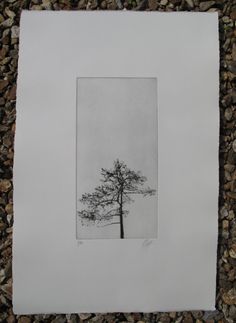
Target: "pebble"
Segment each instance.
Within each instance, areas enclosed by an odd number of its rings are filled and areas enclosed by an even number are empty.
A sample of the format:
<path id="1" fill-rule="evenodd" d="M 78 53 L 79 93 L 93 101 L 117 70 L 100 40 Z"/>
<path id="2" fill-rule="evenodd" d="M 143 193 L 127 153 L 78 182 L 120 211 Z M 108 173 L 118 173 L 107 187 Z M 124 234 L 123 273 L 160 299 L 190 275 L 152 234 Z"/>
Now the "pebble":
<path id="1" fill-rule="evenodd" d="M 0 287 L 5 297 L 10 300 L 12 299 L 12 282 L 10 278 L 8 281 L 8 282 Z"/>
<path id="2" fill-rule="evenodd" d="M 232 211 L 231 209 L 228 214 L 228 218 L 229 220 L 233 220 L 235 216 L 234 213 L 233 209 Z"/>
<path id="3" fill-rule="evenodd" d="M 223 220 L 222 225 L 223 230 L 228 230 L 229 225 L 229 221 L 227 220 Z"/>
<path id="4" fill-rule="evenodd" d="M 6 205 L 5 209 L 8 214 L 12 214 L 13 212 L 13 205 L 9 203 L 9 204 Z"/>
<path id="5" fill-rule="evenodd" d="M 51 2 L 53 1 L 47 0 L 43 0 L 42 2 L 42 6 L 43 8 L 48 10 L 52 9 L 52 3 Z"/>
<path id="6" fill-rule="evenodd" d="M 233 151 L 236 153 L 236 139 L 235 139 L 232 144 Z"/>
<path id="7" fill-rule="evenodd" d="M 19 38 L 19 27 L 15 25 L 13 27 L 12 25 L 11 32 L 11 37 L 14 38 Z"/>
<path id="8" fill-rule="evenodd" d="M 233 115 L 232 109 L 230 107 L 225 110 L 225 114 L 224 114 L 227 121 L 230 121 Z"/>
<path id="9" fill-rule="evenodd" d="M 228 64 L 228 69 L 231 73 L 236 74 L 236 62 L 234 61 L 229 61 Z"/>
<path id="10" fill-rule="evenodd" d="M 89 313 L 80 313 L 79 316 L 81 320 L 86 320 L 90 318 L 91 316 L 91 314 Z"/>
<path id="11" fill-rule="evenodd" d="M 165 6 L 168 4 L 168 0 L 161 0 L 160 3 L 160 5 Z"/>
<path id="12" fill-rule="evenodd" d="M 149 8 L 152 10 L 156 10 L 157 9 L 159 5 L 159 1 L 157 0 L 148 0 Z"/>
<path id="13" fill-rule="evenodd" d="M 232 20 L 236 20 L 236 8 L 234 8 L 234 10 L 230 13 L 230 17 Z"/>
<path id="14" fill-rule="evenodd" d="M 205 2 L 200 2 L 200 5 L 199 6 L 201 11 L 206 11 L 212 7 L 215 3 L 215 1 L 203 1 Z"/>
<path id="15" fill-rule="evenodd" d="M 101 2 L 101 7 L 102 9 L 106 9 L 107 5 L 107 4 L 105 0 Z"/>
<path id="16" fill-rule="evenodd" d="M 7 322 L 8 323 L 15 323 L 16 321 L 15 316 L 14 315 L 10 315 L 9 317 L 8 315 Z"/>
<path id="17" fill-rule="evenodd" d="M 14 21 L 12 18 L 8 18 L 8 19 L 2 22 L 1 25 L 3 27 L 11 27 Z"/>
<path id="18" fill-rule="evenodd" d="M 236 244 L 232 244 L 230 250 L 229 249 L 229 254 L 231 258 L 236 259 Z"/>
<path id="19" fill-rule="evenodd" d="M 236 165 L 236 152 L 232 149 L 230 149 L 228 153 L 228 163 L 234 165 Z"/>
<path id="20" fill-rule="evenodd" d="M 55 319 L 50 322 L 52 323 L 66 323 L 66 318 L 62 316 L 56 316 L 56 318 Z"/>
<path id="21" fill-rule="evenodd" d="M 8 192 L 11 187 L 11 182 L 9 180 L 5 179 L 1 180 L 0 181 L 0 192 Z"/>
<path id="22" fill-rule="evenodd" d="M 227 217 L 228 215 L 228 210 L 224 207 L 222 207 L 220 211 L 220 214 L 222 219 Z"/>
<path id="23" fill-rule="evenodd" d="M 7 99 L 10 100 L 15 100 L 16 98 L 16 85 L 13 85 L 9 91 L 7 95 Z"/>
<path id="24" fill-rule="evenodd" d="M 232 173 L 235 169 L 235 165 L 229 164 L 225 164 L 224 167 L 224 169 L 230 173 Z"/>
<path id="25" fill-rule="evenodd" d="M 193 323 L 193 320 L 191 316 L 188 317 L 183 319 L 182 323 Z"/>
<path id="26" fill-rule="evenodd" d="M 235 305 L 231 305 L 229 308 L 229 317 L 233 319 L 234 320 L 236 320 L 236 306 Z"/>
<path id="27" fill-rule="evenodd" d="M 170 312 L 169 314 L 170 318 L 175 319 L 176 317 L 176 312 Z"/>
<path id="28" fill-rule="evenodd" d="M 4 21 L 4 17 L 1 13 L 0 16 L 0 24 Z"/>
<path id="29" fill-rule="evenodd" d="M 18 323 L 31 323 L 31 319 L 29 317 L 25 316 L 22 316 L 18 319 Z"/>
<path id="30" fill-rule="evenodd" d="M 0 91 L 1 91 L 5 88 L 6 88 L 9 83 L 8 80 L 0 80 Z"/>
<path id="31" fill-rule="evenodd" d="M 231 178 L 230 172 L 226 171 L 225 172 L 225 177 L 228 182 L 229 180 L 230 182 Z"/>
<path id="32" fill-rule="evenodd" d="M 232 57 L 233 61 L 236 61 L 236 43 L 234 43 L 232 47 Z M 235 19 L 236 21 L 236 16 Z M 236 14 L 236 11 L 235 12 Z"/>
<path id="33" fill-rule="evenodd" d="M 9 18 L 14 19 L 15 15 L 16 14 L 7 7 L 5 8 L 5 12 Z"/>
<path id="34" fill-rule="evenodd" d="M 226 195 L 230 198 L 236 200 L 236 192 L 227 192 Z"/>
<path id="35" fill-rule="evenodd" d="M 225 303 L 229 305 L 235 305 L 236 303 L 236 292 L 235 288 L 232 289 L 222 295 L 222 297 Z"/>
<path id="36" fill-rule="evenodd" d="M 193 0 L 185 0 L 185 1 L 191 9 L 192 7 L 193 9 L 194 5 Z"/>

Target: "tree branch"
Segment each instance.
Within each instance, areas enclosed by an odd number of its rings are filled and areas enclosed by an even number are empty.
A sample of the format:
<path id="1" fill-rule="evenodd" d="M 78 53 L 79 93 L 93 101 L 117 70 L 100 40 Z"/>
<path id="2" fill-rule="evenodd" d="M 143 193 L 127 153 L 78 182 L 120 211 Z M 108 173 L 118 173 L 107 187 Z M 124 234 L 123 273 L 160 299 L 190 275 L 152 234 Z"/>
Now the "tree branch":
<path id="1" fill-rule="evenodd" d="M 113 222 L 115 223 L 110 223 L 103 225 L 99 225 L 99 227 L 104 227 L 115 224 L 120 224 L 120 222 Z"/>

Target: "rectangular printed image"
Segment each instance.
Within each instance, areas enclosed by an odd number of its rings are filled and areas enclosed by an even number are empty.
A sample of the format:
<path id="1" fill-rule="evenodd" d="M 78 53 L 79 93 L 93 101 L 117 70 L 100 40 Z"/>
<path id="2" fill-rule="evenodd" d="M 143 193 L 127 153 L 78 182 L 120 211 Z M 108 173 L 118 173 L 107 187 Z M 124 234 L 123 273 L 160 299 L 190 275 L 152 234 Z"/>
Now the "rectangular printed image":
<path id="1" fill-rule="evenodd" d="M 78 78 L 77 81 L 76 160 L 76 231 L 77 239 L 126 239 L 133 238 L 148 239 L 157 237 L 157 201 L 158 195 L 157 184 L 157 78 Z"/>

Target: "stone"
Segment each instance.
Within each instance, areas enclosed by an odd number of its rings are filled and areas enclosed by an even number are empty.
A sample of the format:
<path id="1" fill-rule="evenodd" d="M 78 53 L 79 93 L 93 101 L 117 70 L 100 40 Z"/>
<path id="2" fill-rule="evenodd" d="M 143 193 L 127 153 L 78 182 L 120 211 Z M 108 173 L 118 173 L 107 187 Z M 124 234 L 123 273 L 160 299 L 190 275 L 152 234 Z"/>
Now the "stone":
<path id="1" fill-rule="evenodd" d="M 8 132 L 4 135 L 3 140 L 3 145 L 8 148 L 12 145 L 13 141 L 13 139 L 11 133 Z"/>
<path id="2" fill-rule="evenodd" d="M 232 49 L 232 60 L 235 61 L 236 61 L 236 43 L 234 43 Z M 236 11 L 235 12 L 236 14 Z M 236 17 L 235 18 L 236 20 Z"/>
<path id="3" fill-rule="evenodd" d="M 222 295 L 222 298 L 225 303 L 229 305 L 236 305 L 236 291 L 234 288 L 230 290 Z"/>
<path id="4" fill-rule="evenodd" d="M 5 8 L 5 12 L 9 18 L 14 19 L 14 18 L 16 15 L 14 12 L 7 7 Z"/>
<path id="5" fill-rule="evenodd" d="M 1 289 L 5 297 L 10 300 L 12 299 L 12 283 L 10 278 L 7 283 L 1 286 Z"/>
<path id="6" fill-rule="evenodd" d="M 235 305 L 231 305 L 229 308 L 229 317 L 234 320 L 236 320 L 236 306 Z"/>
<path id="7" fill-rule="evenodd" d="M 8 130 L 8 126 L 4 126 L 3 124 L 0 124 L 0 132 L 4 132 Z"/>
<path id="8" fill-rule="evenodd" d="M 229 220 L 233 220 L 235 215 L 234 216 L 234 211 L 232 210 L 230 210 L 228 214 L 228 218 Z"/>
<path id="9" fill-rule="evenodd" d="M 157 0 L 148 0 L 148 4 L 150 9 L 152 10 L 156 10 L 157 9 L 159 5 L 159 1 Z"/>
<path id="10" fill-rule="evenodd" d="M 235 169 L 232 173 L 232 180 L 234 180 L 235 182 L 236 178 L 236 171 Z"/>
<path id="11" fill-rule="evenodd" d="M 230 17 L 232 20 L 236 20 L 236 8 L 233 9 L 235 10 L 232 10 L 231 14 L 230 12 Z"/>
<path id="12" fill-rule="evenodd" d="M 31 319 L 29 317 L 25 316 L 20 316 L 18 320 L 18 323 L 31 323 Z"/>
<path id="13" fill-rule="evenodd" d="M 215 1 L 203 1 L 205 2 L 200 2 L 200 3 L 199 7 L 201 11 L 206 11 L 212 7 L 215 3 Z"/>
<path id="14" fill-rule="evenodd" d="M 2 14 L 0 14 L 0 25 L 4 20 L 4 18 Z"/>
<path id="15" fill-rule="evenodd" d="M 13 315 L 9 315 L 7 319 L 7 323 L 15 323 L 16 321 L 15 316 Z"/>
<path id="16" fill-rule="evenodd" d="M 236 139 L 235 139 L 232 144 L 233 151 L 236 153 Z"/>
<path id="17" fill-rule="evenodd" d="M 236 74 L 236 62 L 234 61 L 229 61 L 228 64 L 228 69 L 231 73 Z"/>
<path id="18" fill-rule="evenodd" d="M 42 3 L 43 8 L 49 10 L 53 9 L 52 8 L 52 4 L 50 3 L 53 1 L 47 0 L 43 0 Z"/>
<path id="19" fill-rule="evenodd" d="M 235 165 L 229 164 L 225 164 L 224 167 L 224 169 L 230 173 L 232 173 L 235 169 Z"/>
<path id="20" fill-rule="evenodd" d="M 13 85 L 9 91 L 7 95 L 7 99 L 10 100 L 15 100 L 16 98 L 16 85 Z"/>
<path id="21" fill-rule="evenodd" d="M 11 182 L 9 180 L 5 179 L 1 180 L 0 181 L 0 192 L 8 192 L 10 190 L 11 186 Z"/>
<path id="22" fill-rule="evenodd" d="M 8 80 L 0 80 L 0 91 L 1 91 L 5 88 L 6 88 L 9 83 Z"/>
<path id="23" fill-rule="evenodd" d="M 230 250 L 229 249 L 229 254 L 231 258 L 236 259 L 236 244 L 234 244 L 236 243 L 232 244 Z"/>
<path id="24" fill-rule="evenodd" d="M 6 229 L 7 225 L 3 222 L 0 220 L 0 231 L 2 231 Z"/>
<path id="25" fill-rule="evenodd" d="M 222 101 L 222 103 L 225 107 L 231 104 L 232 104 L 236 103 L 236 93 L 235 91 L 231 91 L 226 95 L 225 95 Z"/>
<path id="26" fill-rule="evenodd" d="M 224 115 L 227 121 L 230 121 L 233 115 L 232 109 L 230 107 L 226 109 Z"/>
<path id="27" fill-rule="evenodd" d="M 13 27 L 12 25 L 11 32 L 11 38 L 19 38 L 19 27 L 15 25 Z"/>
<path id="28" fill-rule="evenodd" d="M 9 19 L 4 20 L 1 24 L 2 27 L 7 28 L 11 27 L 13 24 L 14 20 L 11 18 L 7 18 Z"/>
<path id="29" fill-rule="evenodd" d="M 7 53 L 7 51 L 6 47 L 2 47 L 0 50 L 0 59 L 4 59 Z"/>
<path id="30" fill-rule="evenodd" d="M 182 322 L 183 323 L 193 323 L 193 320 L 191 316 L 187 316 L 189 317 L 184 318 Z"/>
<path id="31" fill-rule="evenodd" d="M 2 97 L 0 97 L 0 105 L 3 106 L 5 105 L 5 99 Z"/>
<path id="32" fill-rule="evenodd" d="M 101 7 L 102 9 L 106 9 L 107 5 L 107 4 L 105 0 L 101 2 Z"/>
<path id="33" fill-rule="evenodd" d="M 232 149 L 230 149 L 228 155 L 228 159 L 227 161 L 229 164 L 236 165 L 236 154 L 234 150 Z"/>
<path id="34" fill-rule="evenodd" d="M 30 9 L 33 10 L 42 10 L 42 9 L 41 5 L 32 5 Z"/>
<path id="35" fill-rule="evenodd" d="M 235 192 L 236 190 L 236 181 L 234 180 L 233 180 L 229 182 L 230 186 L 229 184 L 229 189 L 231 192 Z"/>
<path id="36" fill-rule="evenodd" d="M 228 215 L 228 210 L 223 206 L 220 210 L 220 214 L 222 219 L 227 217 Z"/>
<path id="37" fill-rule="evenodd" d="M 192 7 L 193 9 L 194 5 L 193 0 L 185 0 L 185 1 L 191 9 Z"/>
<path id="38" fill-rule="evenodd" d="M 225 172 L 225 177 L 228 182 L 229 180 L 230 182 L 231 178 L 230 172 L 226 171 Z"/>
<path id="39" fill-rule="evenodd" d="M 116 10 L 117 8 L 117 4 L 115 0 L 107 0 L 107 9 L 112 10 Z"/>
<path id="40" fill-rule="evenodd" d="M 228 230 L 229 225 L 229 221 L 227 220 L 223 220 L 222 225 L 223 230 Z"/>
<path id="41" fill-rule="evenodd" d="M 236 192 L 227 192 L 226 195 L 230 198 L 236 200 Z"/>
<path id="42" fill-rule="evenodd" d="M 89 319 L 91 317 L 91 313 L 79 313 L 79 316 L 82 321 L 85 320 Z"/>
<path id="43" fill-rule="evenodd" d="M 225 15 L 222 17 L 222 21 L 226 24 L 229 24 L 231 20 L 230 20 L 229 16 Z"/>
<path id="44" fill-rule="evenodd" d="M 161 0 L 160 3 L 160 5 L 165 6 L 168 4 L 168 0 Z"/>
<path id="45" fill-rule="evenodd" d="M 5 209 L 8 214 L 12 214 L 13 212 L 13 204 L 10 204 L 10 203 L 6 205 Z"/>
<path id="46" fill-rule="evenodd" d="M 56 318 L 50 322 L 53 323 L 66 323 L 66 321 L 67 321 L 65 317 L 60 316 L 56 316 Z"/>
<path id="47" fill-rule="evenodd" d="M 118 9 L 123 9 L 123 5 L 121 0 L 116 0 L 116 2 Z"/>

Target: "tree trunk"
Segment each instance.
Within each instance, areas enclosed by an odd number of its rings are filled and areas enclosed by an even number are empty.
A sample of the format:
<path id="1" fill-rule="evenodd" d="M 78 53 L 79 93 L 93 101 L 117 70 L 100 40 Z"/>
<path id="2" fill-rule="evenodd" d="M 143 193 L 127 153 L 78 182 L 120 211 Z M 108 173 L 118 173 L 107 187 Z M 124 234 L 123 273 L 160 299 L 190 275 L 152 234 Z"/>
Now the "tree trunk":
<path id="1" fill-rule="evenodd" d="M 122 209 L 123 205 L 123 190 L 121 190 L 120 203 L 120 238 L 123 239 L 124 239 L 124 232 L 123 217 L 123 207 Z"/>

